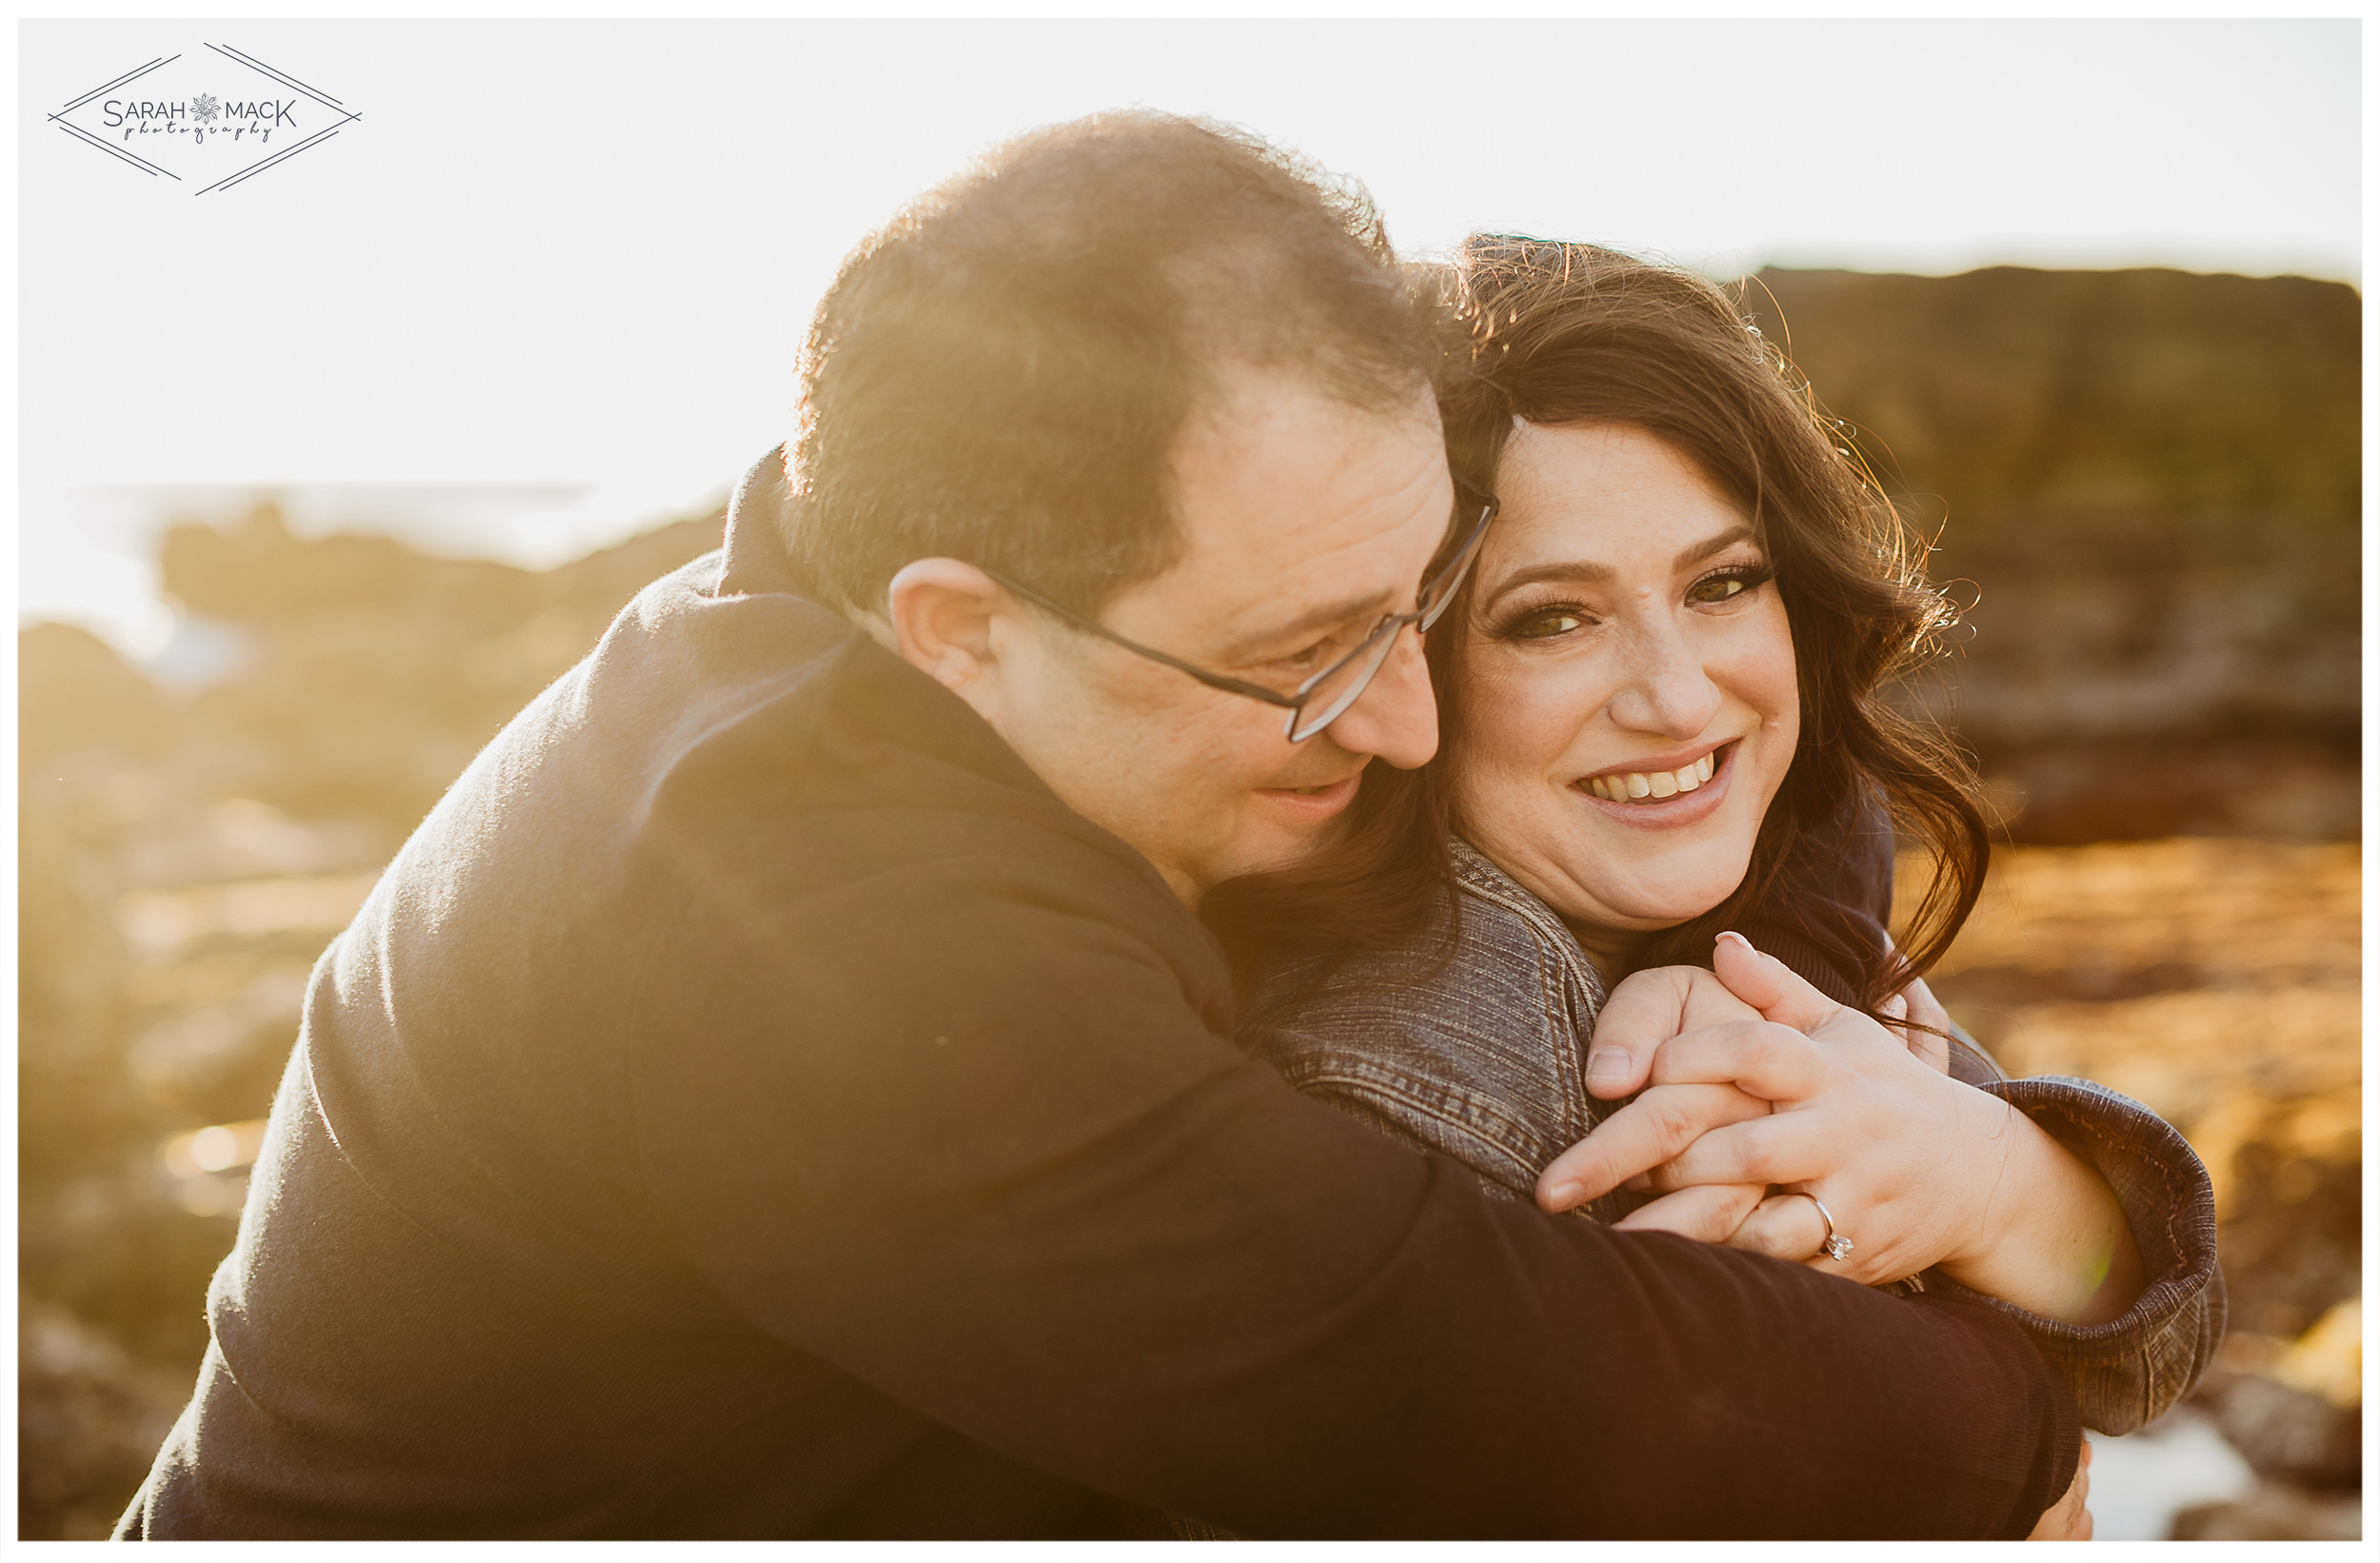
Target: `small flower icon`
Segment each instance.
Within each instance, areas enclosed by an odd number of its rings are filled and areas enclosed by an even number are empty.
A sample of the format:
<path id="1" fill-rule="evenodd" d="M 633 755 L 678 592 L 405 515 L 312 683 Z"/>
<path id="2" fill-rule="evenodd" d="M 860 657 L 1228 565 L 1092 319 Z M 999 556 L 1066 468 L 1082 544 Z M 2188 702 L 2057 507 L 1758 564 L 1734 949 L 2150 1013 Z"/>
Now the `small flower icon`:
<path id="1" fill-rule="evenodd" d="M 219 115 L 218 101 L 212 94 L 200 93 L 196 96 L 191 105 L 191 114 L 193 119 L 202 123 L 214 121 Z"/>

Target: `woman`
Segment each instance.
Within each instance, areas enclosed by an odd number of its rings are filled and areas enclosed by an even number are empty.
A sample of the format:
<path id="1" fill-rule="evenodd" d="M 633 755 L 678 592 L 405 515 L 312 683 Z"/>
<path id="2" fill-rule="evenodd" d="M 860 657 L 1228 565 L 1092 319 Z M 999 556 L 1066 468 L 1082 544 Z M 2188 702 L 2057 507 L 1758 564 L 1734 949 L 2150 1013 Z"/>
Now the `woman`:
<path id="1" fill-rule="evenodd" d="M 1740 1245 L 1868 1282 L 1969 1287 L 2002 1303 L 2072 1380 L 2087 1424 L 2117 1434 L 2155 1416 L 2185 1394 L 2219 1340 L 2223 1310 L 2205 1174 L 2177 1135 L 2135 1104 L 2080 1081 L 2009 1081 L 1969 1043 L 1953 1050 L 1919 976 L 1948 945 L 1979 893 L 1988 844 L 1968 774 L 1951 750 L 1885 704 L 1882 684 L 1951 622 L 1891 508 L 1760 336 L 1701 278 L 1585 247 L 1475 237 L 1445 279 L 1465 361 L 1442 397 L 1453 464 L 1501 500 L 1462 592 L 1430 636 L 1443 742 L 1429 768 L 1372 778 L 1329 861 L 1218 890 L 1207 912 L 1254 987 L 1242 1039 L 1297 1082 L 1409 1140 L 1463 1160 L 1489 1187 L 1591 1218 Z M 1890 819 L 1933 854 L 1936 870 L 1897 951 L 1885 937 L 1893 856 Z M 1904 1042 L 1878 1020 L 1914 1019 Z"/>

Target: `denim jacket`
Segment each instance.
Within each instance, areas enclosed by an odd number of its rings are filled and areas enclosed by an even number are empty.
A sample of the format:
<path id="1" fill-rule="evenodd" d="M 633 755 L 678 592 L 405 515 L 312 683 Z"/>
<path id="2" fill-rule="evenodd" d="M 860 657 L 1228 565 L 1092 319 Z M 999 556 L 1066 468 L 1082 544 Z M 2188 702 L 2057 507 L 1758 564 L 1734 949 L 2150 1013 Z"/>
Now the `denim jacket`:
<path id="1" fill-rule="evenodd" d="M 1445 960 L 1444 923 L 1404 948 L 1274 973 L 1248 1002 L 1240 1039 L 1298 1087 L 1331 1101 L 1403 1141 L 1459 1160 L 1493 1193 L 1530 1201 L 1539 1171 L 1619 1104 L 1596 1100 L 1585 1088 L 1585 1052 L 1605 993 L 1599 977 L 1557 914 L 1458 838 L 1452 842 L 1461 910 L 1458 942 Z M 2085 1424 L 2109 1434 L 2130 1432 L 2172 1408 L 2199 1377 L 2221 1337 L 2226 1312 L 2210 1178 L 2176 1131 L 2142 1105 L 2092 1082 L 2052 1076 L 2011 1081 L 1980 1048 L 1964 1039 L 1953 1048 L 1953 1073 L 1965 1083 L 2001 1097 L 2077 1153 L 2108 1180 L 2132 1226 L 2149 1284 L 2122 1317 L 2090 1328 L 2054 1321 L 1988 1297 L 2024 1328 L 2047 1362 L 2069 1381 Z M 1644 1198 L 1616 1190 L 1577 1213 L 1596 1221 L 1614 1221 Z M 1932 1271 L 1899 1286 L 1966 1291 Z"/>

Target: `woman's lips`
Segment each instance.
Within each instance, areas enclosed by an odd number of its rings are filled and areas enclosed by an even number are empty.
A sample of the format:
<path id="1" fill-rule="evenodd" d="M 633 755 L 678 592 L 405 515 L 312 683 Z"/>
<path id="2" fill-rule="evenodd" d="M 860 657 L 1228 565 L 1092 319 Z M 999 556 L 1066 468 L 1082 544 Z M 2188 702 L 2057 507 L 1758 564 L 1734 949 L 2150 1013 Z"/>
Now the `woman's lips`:
<path id="1" fill-rule="evenodd" d="M 1335 782 L 1304 788 L 1257 788 L 1258 795 L 1293 816 L 1313 821 L 1324 820 L 1334 816 L 1354 800 L 1359 784 L 1361 772 L 1358 771 Z"/>
<path id="2" fill-rule="evenodd" d="M 1731 741 L 1677 765 L 1656 770 L 1614 769 L 1572 782 L 1571 790 L 1605 815 L 1643 828 L 1667 828 L 1696 823 L 1716 812 L 1729 790 L 1735 758 L 1741 741 Z M 1686 785 L 1688 775 L 1696 777 L 1693 786 Z"/>

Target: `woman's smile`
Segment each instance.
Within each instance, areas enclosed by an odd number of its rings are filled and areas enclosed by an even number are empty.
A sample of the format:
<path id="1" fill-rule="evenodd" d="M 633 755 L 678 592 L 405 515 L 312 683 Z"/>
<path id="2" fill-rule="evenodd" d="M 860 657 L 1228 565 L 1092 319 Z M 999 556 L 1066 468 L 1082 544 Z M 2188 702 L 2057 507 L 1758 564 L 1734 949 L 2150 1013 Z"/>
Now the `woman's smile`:
<path id="1" fill-rule="evenodd" d="M 1679 764 L 1666 756 L 1622 764 L 1569 782 L 1571 790 L 1581 795 L 1603 815 L 1637 828 L 1669 829 L 1697 824 L 1717 813 L 1727 794 L 1732 770 L 1731 762 L 1741 741 L 1728 740 Z"/>

